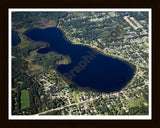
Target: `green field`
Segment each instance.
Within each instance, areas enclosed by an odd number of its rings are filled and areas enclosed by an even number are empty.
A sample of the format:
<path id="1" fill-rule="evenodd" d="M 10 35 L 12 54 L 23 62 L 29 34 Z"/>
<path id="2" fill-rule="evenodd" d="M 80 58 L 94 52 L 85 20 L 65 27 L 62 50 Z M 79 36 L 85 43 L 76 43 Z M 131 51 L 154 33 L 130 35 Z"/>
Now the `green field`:
<path id="1" fill-rule="evenodd" d="M 144 97 L 139 97 L 141 98 L 133 99 L 131 98 L 130 100 L 126 100 L 127 105 L 128 107 L 132 107 L 141 106 L 141 104 L 145 102 L 145 101 Z"/>
<path id="2" fill-rule="evenodd" d="M 23 109 L 29 107 L 30 103 L 29 98 L 29 92 L 26 90 L 22 90 L 21 93 L 21 109 Z"/>

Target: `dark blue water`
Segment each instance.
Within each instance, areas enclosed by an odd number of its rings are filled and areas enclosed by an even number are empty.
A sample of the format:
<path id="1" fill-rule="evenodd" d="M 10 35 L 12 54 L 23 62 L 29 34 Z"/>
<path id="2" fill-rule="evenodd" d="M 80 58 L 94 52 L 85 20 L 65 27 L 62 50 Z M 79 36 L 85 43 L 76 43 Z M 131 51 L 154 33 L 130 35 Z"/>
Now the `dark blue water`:
<path id="1" fill-rule="evenodd" d="M 17 32 L 16 31 L 12 31 L 12 46 L 14 46 L 18 45 L 21 41 L 20 37 L 19 37 Z"/>
<path id="2" fill-rule="evenodd" d="M 53 51 L 57 52 L 61 54 L 70 56 L 71 60 L 71 63 L 67 65 L 60 65 L 57 69 L 58 71 L 68 79 L 72 81 L 81 87 L 86 87 L 97 90 L 105 92 L 112 92 L 117 91 L 123 88 L 132 78 L 135 72 L 135 66 L 128 63 L 115 58 L 103 55 L 89 47 L 80 45 L 76 45 L 71 43 L 67 41 L 64 35 L 60 29 L 56 28 L 39 29 L 35 29 L 29 30 L 25 32 L 25 35 L 29 37 L 31 39 L 35 41 L 42 41 L 47 42 L 51 45 L 49 47 L 45 48 L 39 50 L 38 53 L 45 54 L 49 52 L 49 51 Z"/>

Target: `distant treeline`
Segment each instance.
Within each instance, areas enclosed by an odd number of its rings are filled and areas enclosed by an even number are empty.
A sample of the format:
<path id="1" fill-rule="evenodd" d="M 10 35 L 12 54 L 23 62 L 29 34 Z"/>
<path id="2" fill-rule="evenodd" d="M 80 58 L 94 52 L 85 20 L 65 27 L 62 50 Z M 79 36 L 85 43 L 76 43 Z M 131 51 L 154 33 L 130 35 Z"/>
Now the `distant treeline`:
<path id="1" fill-rule="evenodd" d="M 47 20 L 53 20 L 57 22 L 59 18 L 61 18 L 67 16 L 68 13 L 66 12 L 13 12 L 12 15 L 13 29 L 26 28 L 31 28 L 35 25 L 40 25 L 40 26 L 42 25 L 41 20 L 41 18 L 45 18 Z"/>

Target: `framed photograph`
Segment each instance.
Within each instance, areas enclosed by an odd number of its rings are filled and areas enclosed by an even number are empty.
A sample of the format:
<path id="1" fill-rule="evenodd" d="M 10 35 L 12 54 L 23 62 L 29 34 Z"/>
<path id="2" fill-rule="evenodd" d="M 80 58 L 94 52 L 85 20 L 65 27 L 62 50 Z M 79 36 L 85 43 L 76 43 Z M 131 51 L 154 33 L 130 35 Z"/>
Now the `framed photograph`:
<path id="1" fill-rule="evenodd" d="M 47 8 L 8 8 L 8 22 L 9 24 L 8 35 L 9 67 L 8 65 L 9 74 L 8 99 L 9 103 L 8 110 L 8 119 L 11 120 L 96 120 L 152 120 L 152 68 L 152 8 L 120 8 L 122 9 L 114 8 Z"/>

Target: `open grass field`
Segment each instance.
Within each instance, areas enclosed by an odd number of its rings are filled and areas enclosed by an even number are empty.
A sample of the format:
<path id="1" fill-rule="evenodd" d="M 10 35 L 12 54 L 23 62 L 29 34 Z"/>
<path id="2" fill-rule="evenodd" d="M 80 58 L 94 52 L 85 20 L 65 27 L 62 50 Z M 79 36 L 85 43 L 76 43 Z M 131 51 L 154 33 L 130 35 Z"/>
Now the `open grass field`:
<path id="1" fill-rule="evenodd" d="M 141 102 L 142 104 L 144 102 L 144 98 L 143 97 L 139 97 L 141 98 L 128 100 L 126 101 L 128 106 L 128 107 L 132 107 L 141 106 Z"/>
<path id="2" fill-rule="evenodd" d="M 77 103 L 78 102 L 77 99 L 78 95 L 77 92 L 74 91 L 73 94 L 74 102 Z"/>
<path id="3" fill-rule="evenodd" d="M 30 103 L 29 98 L 29 92 L 26 90 L 22 90 L 21 93 L 21 109 L 23 109 L 29 107 Z"/>

